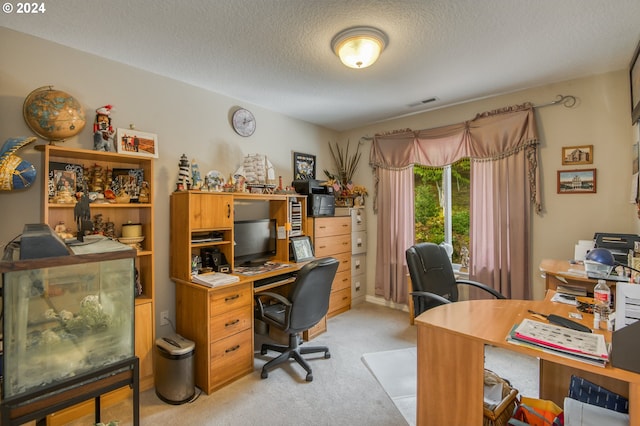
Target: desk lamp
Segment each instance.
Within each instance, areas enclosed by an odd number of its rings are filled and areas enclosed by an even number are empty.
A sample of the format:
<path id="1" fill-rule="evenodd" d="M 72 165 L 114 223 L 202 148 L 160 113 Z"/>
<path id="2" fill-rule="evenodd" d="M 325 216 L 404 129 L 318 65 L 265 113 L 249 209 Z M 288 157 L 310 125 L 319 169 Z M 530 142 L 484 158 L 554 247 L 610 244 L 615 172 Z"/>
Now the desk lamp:
<path id="1" fill-rule="evenodd" d="M 640 273 L 640 271 L 625 264 L 616 261 L 610 250 L 603 248 L 597 248 L 592 250 L 588 253 L 584 262 L 585 266 L 585 270 L 589 278 L 602 279 L 613 279 L 610 275 L 614 267 L 619 266 Z M 622 277 L 626 281 L 627 277 Z"/>
<path id="2" fill-rule="evenodd" d="M 616 265 L 616 262 L 612 253 L 608 249 L 602 248 L 597 248 L 592 250 L 587 254 L 584 262 L 585 266 L 585 270 L 589 278 L 606 279 Z"/>

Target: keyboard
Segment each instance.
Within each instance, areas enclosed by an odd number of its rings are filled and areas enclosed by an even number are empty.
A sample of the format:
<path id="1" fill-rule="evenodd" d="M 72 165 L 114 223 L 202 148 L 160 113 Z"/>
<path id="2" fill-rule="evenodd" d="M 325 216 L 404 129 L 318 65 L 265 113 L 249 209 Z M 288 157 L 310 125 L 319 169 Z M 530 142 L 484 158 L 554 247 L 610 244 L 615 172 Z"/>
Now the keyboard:
<path id="1" fill-rule="evenodd" d="M 254 288 L 260 287 L 271 284 L 275 283 L 288 281 L 295 278 L 297 275 L 297 271 L 292 271 L 290 272 L 281 274 L 270 277 L 265 278 L 254 281 Z"/>

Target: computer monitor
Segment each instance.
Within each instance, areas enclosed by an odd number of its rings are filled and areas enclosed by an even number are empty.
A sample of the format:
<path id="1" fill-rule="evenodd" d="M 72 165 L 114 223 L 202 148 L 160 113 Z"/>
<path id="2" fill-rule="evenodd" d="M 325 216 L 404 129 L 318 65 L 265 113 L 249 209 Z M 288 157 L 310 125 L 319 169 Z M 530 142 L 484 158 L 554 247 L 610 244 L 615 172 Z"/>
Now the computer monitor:
<path id="1" fill-rule="evenodd" d="M 234 221 L 234 264 L 237 266 L 255 266 L 263 264 L 277 254 L 277 225 L 275 219 L 256 219 L 254 220 Z"/>

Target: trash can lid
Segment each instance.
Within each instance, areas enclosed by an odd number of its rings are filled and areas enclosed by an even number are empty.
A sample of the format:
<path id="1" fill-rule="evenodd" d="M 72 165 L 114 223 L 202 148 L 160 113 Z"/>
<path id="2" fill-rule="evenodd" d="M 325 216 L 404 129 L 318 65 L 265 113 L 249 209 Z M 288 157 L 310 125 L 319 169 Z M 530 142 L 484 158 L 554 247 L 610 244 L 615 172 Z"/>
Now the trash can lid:
<path id="1" fill-rule="evenodd" d="M 156 345 L 161 348 L 168 352 L 172 355 L 182 355 L 190 352 L 194 350 L 195 346 L 194 342 L 184 338 L 178 334 L 173 334 L 168 336 L 156 339 Z"/>

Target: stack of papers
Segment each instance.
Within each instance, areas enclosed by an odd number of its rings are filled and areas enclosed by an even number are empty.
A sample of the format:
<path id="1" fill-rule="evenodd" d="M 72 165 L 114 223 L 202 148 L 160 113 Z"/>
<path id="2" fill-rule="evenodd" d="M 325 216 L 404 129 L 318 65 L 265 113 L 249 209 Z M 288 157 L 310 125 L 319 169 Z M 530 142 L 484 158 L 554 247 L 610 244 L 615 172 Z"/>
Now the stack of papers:
<path id="1" fill-rule="evenodd" d="M 603 335 L 578 331 L 563 327 L 528 319 L 524 319 L 522 323 L 515 326 L 507 337 L 507 342 L 539 349 L 554 354 L 604 367 L 609 358 L 607 346 Z"/>
<path id="2" fill-rule="evenodd" d="M 213 272 L 213 273 L 200 274 L 192 276 L 191 280 L 196 283 L 204 285 L 210 287 L 215 287 L 236 282 L 239 282 L 239 277 L 234 275 Z"/>

